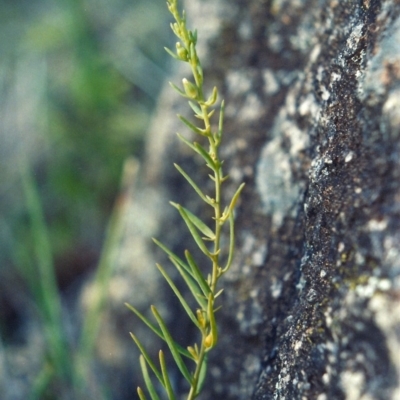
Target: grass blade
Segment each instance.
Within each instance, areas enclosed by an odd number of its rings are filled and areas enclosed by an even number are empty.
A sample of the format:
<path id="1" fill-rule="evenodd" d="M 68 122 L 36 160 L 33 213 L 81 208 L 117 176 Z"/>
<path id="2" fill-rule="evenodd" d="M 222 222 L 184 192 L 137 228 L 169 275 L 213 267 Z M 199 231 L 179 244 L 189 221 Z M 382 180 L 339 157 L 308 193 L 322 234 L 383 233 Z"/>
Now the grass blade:
<path id="1" fill-rule="evenodd" d="M 164 385 L 164 381 L 162 376 L 160 372 L 158 370 L 155 364 L 154 364 L 146 350 L 139 340 L 134 334 L 130 332 L 130 335 L 136 344 L 142 355 L 145 359 L 147 363 L 150 367 L 162 385 Z"/>
<path id="2" fill-rule="evenodd" d="M 156 265 L 157 267 L 170 286 L 173 291 L 178 298 L 189 317 L 196 326 L 197 326 L 200 330 L 201 328 L 197 319 L 193 313 L 190 307 L 174 283 L 165 270 L 161 265 L 157 264 Z"/>
<path id="3" fill-rule="evenodd" d="M 163 333 L 166 342 L 177 365 L 182 374 L 191 386 L 192 382 L 192 377 L 183 361 L 177 348 L 176 344 L 171 335 L 166 325 L 161 316 L 157 310 L 153 305 L 151 309 Z"/>
<path id="4" fill-rule="evenodd" d="M 118 246 L 123 232 L 124 213 L 127 205 L 123 194 L 120 194 L 116 200 L 109 220 L 103 245 L 94 280 L 94 288 L 98 291 L 99 295 L 89 305 L 83 320 L 83 325 L 78 350 L 78 355 L 83 369 L 80 373 L 82 381 L 86 381 L 89 374 L 88 367 L 92 358 L 102 319 L 106 305 L 106 301 L 108 293 L 108 287 L 112 276 L 114 263 Z M 122 179 L 126 178 L 126 171 Z"/>
<path id="5" fill-rule="evenodd" d="M 162 373 L 164 380 L 164 386 L 167 393 L 168 397 L 169 400 L 176 400 L 172 387 L 168 374 L 164 354 L 162 350 L 160 350 L 159 353 L 160 364 Z"/>
<path id="6" fill-rule="evenodd" d="M 50 356 L 58 375 L 67 379 L 73 377 L 74 370 L 71 367 L 71 362 L 68 351 L 67 343 L 67 339 L 63 330 L 61 306 L 61 299 L 57 285 L 50 236 L 46 223 L 43 209 L 38 189 L 30 168 L 26 163 L 21 162 L 21 176 L 26 206 L 30 221 L 30 225 L 32 236 L 33 247 L 36 259 L 37 270 L 31 272 L 28 277 L 36 279 L 34 282 L 37 286 L 37 296 L 36 301 L 41 313 Z"/>
<path id="7" fill-rule="evenodd" d="M 153 384 L 149 375 L 147 367 L 146 362 L 143 356 L 141 354 L 140 359 L 140 364 L 144 380 L 148 391 L 152 400 L 159 400 L 159 398 Z"/>

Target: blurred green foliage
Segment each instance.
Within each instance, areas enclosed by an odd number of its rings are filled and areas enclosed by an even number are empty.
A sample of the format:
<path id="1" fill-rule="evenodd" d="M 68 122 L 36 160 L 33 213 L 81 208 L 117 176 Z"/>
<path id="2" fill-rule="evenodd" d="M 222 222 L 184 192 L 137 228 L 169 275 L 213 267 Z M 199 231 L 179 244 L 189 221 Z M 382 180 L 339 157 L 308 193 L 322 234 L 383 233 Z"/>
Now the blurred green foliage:
<path id="1" fill-rule="evenodd" d="M 39 298 L 47 291 L 46 305 L 59 300 L 53 292 L 39 288 L 42 277 L 35 274 L 35 266 L 38 240 L 31 225 L 32 213 L 26 205 L 26 198 L 21 181 L 20 158 L 33 174 L 32 180 L 43 214 L 41 228 L 49 242 L 44 253 L 52 263 L 59 286 L 65 289 L 84 272 L 95 267 L 100 257 L 104 233 L 117 193 L 124 160 L 132 154 L 140 159 L 143 149 L 143 138 L 160 89 L 166 74 L 166 54 L 159 50 L 168 42 L 169 28 L 164 2 L 157 0 L 5 0 L 0 3 L 0 347 L 24 338 L 19 321 L 31 312 L 30 298 Z M 48 362 L 35 382 L 40 392 L 53 374 L 47 370 Z M 45 320 L 57 327 L 58 311 Z M 42 313 L 47 311 L 38 301 L 36 305 Z M 28 310 L 21 309 L 21 304 L 29 304 Z"/>
<path id="2" fill-rule="evenodd" d="M 48 223 L 56 260 L 80 247 L 88 246 L 98 252 L 107 218 L 116 193 L 123 161 L 129 155 L 133 154 L 140 157 L 144 134 L 165 74 L 165 56 L 161 50 L 168 27 L 162 2 L 145 0 L 67 0 L 55 2 L 45 0 L 17 1 L 0 3 L 0 15 L 1 53 L 0 66 L 6 83 L 0 87 L 1 102 L 15 115 L 7 115 L 8 125 L 0 127 L 0 146 L 7 155 L 3 158 L 0 197 L 0 206 L 3 217 L 1 231 L 8 246 L 1 249 L 1 262 L 5 262 L 4 254 L 13 254 L 15 242 L 24 234 L 25 215 L 17 180 L 13 174 L 8 175 L 11 161 L 21 156 L 30 160 L 36 175 Z M 12 242 L 7 233 L 10 229 L 15 234 Z M 25 81 L 30 82 L 24 90 Z"/>

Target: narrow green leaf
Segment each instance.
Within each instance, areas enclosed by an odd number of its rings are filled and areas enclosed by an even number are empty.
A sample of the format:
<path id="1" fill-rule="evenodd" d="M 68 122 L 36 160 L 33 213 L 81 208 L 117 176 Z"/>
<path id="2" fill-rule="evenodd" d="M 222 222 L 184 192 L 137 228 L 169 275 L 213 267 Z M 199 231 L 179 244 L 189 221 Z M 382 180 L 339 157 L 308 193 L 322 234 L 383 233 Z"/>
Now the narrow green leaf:
<path id="1" fill-rule="evenodd" d="M 208 355 L 206 352 L 203 362 L 201 366 L 198 383 L 197 386 L 196 394 L 199 394 L 204 386 L 207 371 Z"/>
<path id="2" fill-rule="evenodd" d="M 212 293 L 209 294 L 208 307 L 208 316 L 211 330 L 212 338 L 213 338 L 212 345 L 210 349 L 214 347 L 217 343 L 218 339 L 218 333 L 217 326 L 215 318 L 215 311 L 213 308 L 214 304 L 213 295 Z"/>
<path id="3" fill-rule="evenodd" d="M 217 87 L 214 86 L 212 93 L 209 97 L 205 104 L 209 107 L 215 104 L 216 100 L 217 102 L 218 92 Z"/>
<path id="4" fill-rule="evenodd" d="M 204 193 L 201 190 L 197 185 L 187 174 L 179 165 L 175 164 L 174 165 L 175 167 L 183 176 L 193 188 L 203 201 L 211 205 L 211 204 Z"/>
<path id="5" fill-rule="evenodd" d="M 229 212 L 229 218 L 230 236 L 230 240 L 228 258 L 227 262 L 225 266 L 222 270 L 222 273 L 224 273 L 230 268 L 233 258 L 235 242 L 234 223 L 234 214 L 231 210 L 231 212 Z"/>
<path id="6" fill-rule="evenodd" d="M 207 163 L 208 166 L 214 171 L 218 170 L 217 169 L 217 166 L 215 162 L 211 157 L 209 154 L 199 143 L 195 142 L 194 141 L 194 146 L 198 154 L 199 154 L 204 158 Z"/>
<path id="7" fill-rule="evenodd" d="M 225 108 L 224 103 L 224 99 L 221 103 L 220 110 L 219 119 L 219 123 L 218 132 L 219 140 L 222 136 L 223 132 L 223 128 L 224 112 Z"/>
<path id="8" fill-rule="evenodd" d="M 185 251 L 185 256 L 192 270 L 196 280 L 200 287 L 204 295 L 207 297 L 211 291 L 211 290 L 201 271 L 197 265 L 195 261 L 192 256 L 188 250 Z"/>
<path id="9" fill-rule="evenodd" d="M 177 55 L 172 51 L 169 48 L 165 47 L 164 48 L 168 54 L 172 56 L 175 59 L 179 61 L 181 61 Z"/>
<path id="10" fill-rule="evenodd" d="M 178 298 L 189 317 L 196 326 L 200 329 L 201 329 L 196 317 L 193 313 L 191 309 L 186 301 L 163 267 L 161 265 L 157 264 L 156 265 L 157 267 L 170 286 L 173 291 Z"/>
<path id="11" fill-rule="evenodd" d="M 196 227 L 188 215 L 183 208 L 183 207 L 176 203 L 170 202 L 170 204 L 176 208 L 179 212 L 182 218 L 186 224 L 193 238 L 200 249 L 206 256 L 210 257 L 210 252 L 207 248 Z"/>
<path id="12" fill-rule="evenodd" d="M 130 335 L 136 344 L 146 361 L 160 382 L 163 386 L 164 383 L 162 375 L 158 370 L 156 366 L 151 359 L 148 353 L 137 337 L 132 333 L 130 331 Z"/>
<path id="13" fill-rule="evenodd" d="M 201 155 L 202 154 L 198 153 L 197 149 L 195 147 L 191 142 L 181 135 L 182 134 L 177 133 L 178 138 L 194 151 Z"/>
<path id="14" fill-rule="evenodd" d="M 164 338 L 162 332 L 155 326 L 142 314 L 134 307 L 127 303 L 124 304 L 139 317 L 154 333 L 162 339 L 164 340 Z"/>
<path id="15" fill-rule="evenodd" d="M 245 183 L 242 183 L 237 190 L 233 196 L 230 204 L 229 207 L 230 212 L 233 213 L 234 209 L 234 208 L 239 197 L 241 192 L 243 189 L 245 185 Z"/>
<path id="16" fill-rule="evenodd" d="M 147 400 L 147 399 L 143 391 L 139 386 L 137 389 L 137 392 L 139 396 L 140 400 Z"/>
<path id="17" fill-rule="evenodd" d="M 143 356 L 141 354 L 140 359 L 140 364 L 144 380 L 148 391 L 152 400 L 159 400 L 159 398 L 153 384 L 149 375 L 147 367 L 146 362 Z"/>
<path id="18" fill-rule="evenodd" d="M 183 91 L 177 86 L 171 82 L 169 82 L 170 86 L 182 96 L 186 98 L 188 98 L 188 97 L 184 91 Z"/>
<path id="19" fill-rule="evenodd" d="M 164 386 L 166 390 L 168 397 L 169 400 L 176 400 L 168 374 L 164 354 L 162 350 L 160 350 L 159 353 L 159 357 L 161 369 L 164 380 Z"/>
<path id="20" fill-rule="evenodd" d="M 153 332 L 163 340 L 165 341 L 162 331 L 161 331 L 155 326 L 142 314 L 134 307 L 127 303 L 124 304 L 139 317 Z M 193 360 L 193 356 L 189 353 L 189 351 L 181 346 L 177 345 L 178 349 L 180 353 L 181 354 L 186 357 Z"/>
<path id="21" fill-rule="evenodd" d="M 215 233 L 204 223 L 195 215 L 187 209 L 185 207 L 181 206 L 191 221 L 196 227 L 196 228 L 211 240 L 215 240 Z"/>
<path id="22" fill-rule="evenodd" d="M 194 151 L 203 157 L 209 167 L 214 171 L 216 171 L 216 166 L 214 162 L 208 153 L 201 145 L 196 142 L 193 144 L 181 135 L 178 133 L 177 135 L 179 139 L 183 142 Z"/>
<path id="23" fill-rule="evenodd" d="M 161 242 L 154 238 L 153 239 L 154 243 L 158 245 L 165 253 L 169 255 L 169 257 L 173 259 L 180 265 L 192 276 L 193 276 L 191 269 L 186 263 Z"/>
<path id="24" fill-rule="evenodd" d="M 198 134 L 203 136 L 207 136 L 206 133 L 206 131 L 197 127 L 184 117 L 183 116 L 178 114 L 178 118 L 194 132 Z M 187 94 L 186 97 L 188 97 Z"/>
<path id="25" fill-rule="evenodd" d="M 177 345 L 173 339 L 166 325 L 158 311 L 153 305 L 151 309 L 163 333 L 166 342 L 177 365 L 182 374 L 189 383 L 192 384 L 192 378 L 185 364 L 182 359 L 178 350 Z"/>
<path id="26" fill-rule="evenodd" d="M 197 33 L 197 29 L 195 29 L 195 30 L 190 33 L 192 33 L 192 37 L 194 45 L 198 44 L 197 43 L 197 35 L 198 37 Z"/>
<path id="27" fill-rule="evenodd" d="M 181 275 L 188 287 L 192 293 L 195 299 L 204 311 L 207 307 L 207 303 L 206 299 L 200 292 L 198 288 L 199 286 L 187 273 L 178 263 L 171 258 L 171 261 L 175 266 Z"/>
<path id="28" fill-rule="evenodd" d="M 189 104 L 192 109 L 195 113 L 195 115 L 199 116 L 202 120 L 204 118 L 203 115 L 203 113 L 201 109 L 194 103 L 190 101 L 189 100 Z"/>
<path id="29" fill-rule="evenodd" d="M 179 27 L 180 26 L 176 23 L 171 23 L 170 25 L 171 29 L 178 38 L 181 38 L 181 33 Z"/>

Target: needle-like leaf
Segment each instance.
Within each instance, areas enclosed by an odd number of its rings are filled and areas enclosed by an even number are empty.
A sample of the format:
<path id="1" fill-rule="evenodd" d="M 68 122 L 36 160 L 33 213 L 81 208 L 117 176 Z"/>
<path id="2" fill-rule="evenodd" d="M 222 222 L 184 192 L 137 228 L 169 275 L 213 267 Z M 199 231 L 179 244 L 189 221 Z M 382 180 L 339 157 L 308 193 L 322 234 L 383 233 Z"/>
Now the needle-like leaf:
<path id="1" fill-rule="evenodd" d="M 171 82 L 169 82 L 170 86 L 182 96 L 189 98 L 188 97 L 184 91 L 183 91 L 177 86 Z"/>
<path id="2" fill-rule="evenodd" d="M 220 108 L 219 121 L 218 133 L 219 139 L 221 139 L 223 132 L 223 128 L 224 112 L 225 108 L 224 105 L 224 101 L 222 101 L 221 104 Z"/>
<path id="3" fill-rule="evenodd" d="M 163 340 L 165 341 L 162 331 L 161 331 L 155 326 L 142 314 L 134 307 L 127 303 L 124 304 L 139 317 L 153 332 Z M 189 351 L 181 346 L 177 345 L 178 351 L 184 356 L 188 358 L 193 360 L 193 356 L 189 353 Z"/>
<path id="4" fill-rule="evenodd" d="M 203 113 L 199 107 L 194 103 L 190 101 L 189 100 L 189 104 L 192 109 L 195 113 L 195 115 L 196 115 L 203 119 Z"/>
<path id="5" fill-rule="evenodd" d="M 204 193 L 201 190 L 197 185 L 188 175 L 179 165 L 175 164 L 174 165 L 175 167 L 183 176 L 193 188 L 203 201 L 211 205 L 211 204 Z"/>
<path id="6" fill-rule="evenodd" d="M 207 135 L 206 131 L 202 129 L 197 127 L 189 121 L 184 117 L 180 115 L 178 115 L 178 118 L 194 132 L 200 135 L 205 136 Z"/>
<path id="7" fill-rule="evenodd" d="M 167 247 L 162 243 L 161 242 L 154 238 L 153 239 L 153 240 L 165 253 L 169 255 L 169 257 L 173 259 L 183 268 L 192 276 L 193 276 L 191 269 L 187 264 L 174 253 Z"/>
<path id="8" fill-rule="evenodd" d="M 199 285 L 204 295 L 208 298 L 208 296 L 211 291 L 211 290 L 201 271 L 197 265 L 195 261 L 192 256 L 188 250 L 185 251 L 185 256 L 192 270 L 197 282 Z"/>
<path id="9" fill-rule="evenodd" d="M 159 400 L 159 398 L 149 375 L 147 367 L 146 362 L 143 356 L 141 354 L 140 359 L 140 364 L 144 380 L 148 391 L 152 400 Z"/>
<path id="10" fill-rule="evenodd" d="M 190 211 L 184 207 L 180 206 L 184 211 L 190 220 L 196 227 L 199 231 L 203 233 L 206 237 L 213 241 L 214 239 L 215 241 L 215 233 L 204 223 L 195 215 Z"/>
<path id="11" fill-rule="evenodd" d="M 164 386 L 167 393 L 168 397 L 169 400 L 175 400 L 176 398 L 174 394 L 167 370 L 164 354 L 162 350 L 160 350 L 159 353 L 159 357 L 161 369 L 164 380 Z"/>
<path id="12" fill-rule="evenodd" d="M 217 166 L 215 161 L 213 160 L 209 154 L 199 143 L 195 142 L 194 141 L 194 146 L 198 154 L 200 154 L 205 160 L 207 164 L 213 171 L 217 171 Z"/>
<path id="13" fill-rule="evenodd" d="M 233 212 L 230 212 L 229 215 L 230 238 L 228 258 L 227 262 L 225 266 L 222 270 L 222 273 L 225 273 L 230 267 L 233 259 L 234 249 L 234 242 L 235 238 L 234 227 L 234 216 Z"/>
<path id="14" fill-rule="evenodd" d="M 201 328 L 197 319 L 193 313 L 190 307 L 182 295 L 165 270 L 161 265 L 157 264 L 156 265 L 157 267 L 168 283 L 175 294 L 178 298 L 189 317 L 196 326 L 200 329 L 202 329 Z"/>
<path id="15" fill-rule="evenodd" d="M 207 164 L 211 169 L 215 171 L 216 170 L 216 166 L 214 162 L 208 153 L 201 145 L 196 142 L 193 144 L 190 142 L 188 140 L 178 133 L 177 135 L 179 139 L 183 142 L 194 151 L 204 158 Z"/>
<path id="16" fill-rule="evenodd" d="M 147 400 L 147 398 L 144 393 L 142 389 L 139 386 L 137 389 L 137 392 L 139 396 L 140 400 Z"/>
<path id="17" fill-rule="evenodd" d="M 127 303 L 124 304 L 139 317 L 154 333 L 162 339 L 164 340 L 164 338 L 162 332 L 155 326 L 142 314 L 134 307 Z"/>
<path id="18" fill-rule="evenodd" d="M 179 57 L 172 51 L 169 48 L 165 47 L 164 48 L 167 52 L 170 55 L 177 60 L 180 61 Z"/>
<path id="19" fill-rule="evenodd" d="M 202 309 L 206 309 L 207 305 L 207 303 L 206 299 L 202 294 L 199 289 L 199 285 L 197 281 L 193 280 L 182 268 L 177 262 L 172 259 L 171 260 L 171 261 L 175 266 L 181 275 L 188 287 L 192 293 L 195 299 L 198 303 Z"/>
<path id="20" fill-rule="evenodd" d="M 245 183 L 242 183 L 236 191 L 232 198 L 231 203 L 230 201 L 229 209 L 232 214 L 234 210 L 234 208 L 239 197 L 241 192 L 243 189 L 245 185 Z"/>
<path id="21" fill-rule="evenodd" d="M 142 355 L 152 370 L 162 385 L 164 385 L 164 381 L 162 375 L 158 370 L 156 366 L 151 359 L 148 353 L 137 337 L 132 333 L 130 331 L 130 335 L 135 342 L 137 346 L 142 354 Z"/>
<path id="22" fill-rule="evenodd" d="M 189 383 L 192 384 L 192 378 L 185 364 L 182 359 L 178 350 L 176 344 L 171 335 L 166 325 L 158 311 L 153 305 L 151 309 L 163 333 L 166 342 L 177 365 L 182 374 Z"/>
<path id="23" fill-rule="evenodd" d="M 206 376 L 208 360 L 208 354 L 206 354 L 200 370 L 199 379 L 198 381 L 196 394 L 199 394 L 204 386 Z"/>
<path id="24" fill-rule="evenodd" d="M 216 322 L 215 317 L 215 311 L 213 308 L 214 304 L 213 295 L 212 293 L 209 294 L 208 305 L 208 310 L 207 314 L 209 319 L 209 324 L 210 324 L 212 340 L 211 344 L 208 349 L 209 350 L 215 346 L 218 340 L 218 334 Z"/>
<path id="25" fill-rule="evenodd" d="M 169 203 L 176 208 L 179 212 L 182 218 L 186 224 L 193 238 L 202 252 L 207 256 L 209 257 L 210 256 L 210 252 L 207 248 L 196 227 L 189 216 L 188 215 L 185 211 L 183 207 L 178 204 L 171 202 Z"/>

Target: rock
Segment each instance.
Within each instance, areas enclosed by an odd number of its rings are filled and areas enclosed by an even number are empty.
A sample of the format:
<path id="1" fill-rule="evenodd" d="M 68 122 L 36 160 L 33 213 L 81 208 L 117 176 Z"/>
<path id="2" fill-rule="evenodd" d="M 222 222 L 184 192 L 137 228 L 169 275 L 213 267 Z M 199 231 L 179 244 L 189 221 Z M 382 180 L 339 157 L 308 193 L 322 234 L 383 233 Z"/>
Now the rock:
<path id="1" fill-rule="evenodd" d="M 241 181 L 247 182 L 236 215 L 237 243 L 234 264 L 222 284 L 225 289 L 219 314 L 220 344 L 210 356 L 209 376 L 201 399 L 318 399 L 400 399 L 400 393 L 400 178 L 400 4 L 397 0 L 375 1 L 300 0 L 292 1 L 189 0 L 184 4 L 192 26 L 198 28 L 206 83 L 219 86 L 226 103 L 225 136 L 221 151 L 225 170 L 232 177 L 226 187 L 226 201 Z M 178 143 L 174 131 L 186 132 L 174 115 L 188 107 L 170 88 L 163 90 L 154 126 L 148 136 L 148 151 L 143 168 L 143 187 L 159 190 L 163 206 L 160 211 L 158 236 L 178 252 L 193 246 L 184 226 L 170 209 L 166 200 L 178 201 L 196 212 L 203 209 L 201 202 L 171 165 L 177 161 L 200 184 L 206 184 L 207 176 L 199 161 Z M 190 345 L 192 331 L 181 319 L 179 305 L 171 303 L 174 332 Z M 180 68 L 171 79 L 176 84 L 186 75 Z"/>

